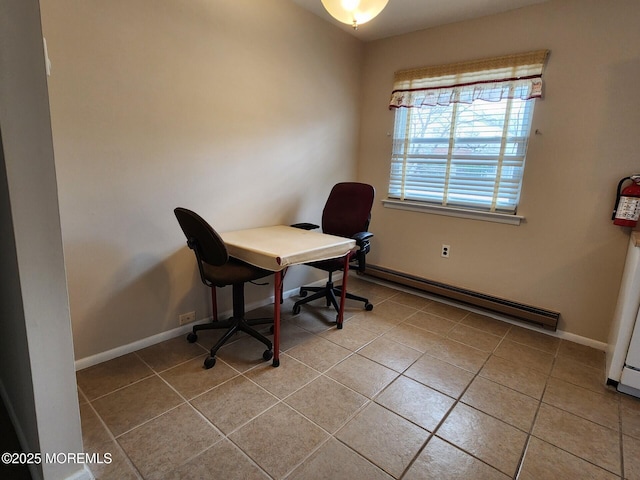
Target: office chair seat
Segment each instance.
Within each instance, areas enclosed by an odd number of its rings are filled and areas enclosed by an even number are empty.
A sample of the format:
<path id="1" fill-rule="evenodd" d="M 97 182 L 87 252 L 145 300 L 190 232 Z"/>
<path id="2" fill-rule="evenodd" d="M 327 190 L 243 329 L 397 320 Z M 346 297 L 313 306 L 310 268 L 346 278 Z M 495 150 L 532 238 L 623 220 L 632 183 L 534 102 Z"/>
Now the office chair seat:
<path id="1" fill-rule="evenodd" d="M 229 258 L 223 269 L 203 262 L 204 275 L 206 279 L 217 287 L 222 287 L 240 282 L 243 283 L 259 279 L 274 273 L 270 271 L 263 270 L 233 258 Z M 259 274 L 261 276 L 255 276 Z"/>
<path id="2" fill-rule="evenodd" d="M 232 336 L 241 331 L 246 333 L 265 344 L 267 348 L 263 354 L 263 359 L 268 362 L 273 356 L 273 343 L 252 327 L 261 324 L 273 323 L 273 318 L 245 319 L 244 292 L 245 283 L 263 278 L 274 273 L 229 257 L 226 246 L 219 235 L 207 222 L 194 212 L 183 208 L 176 208 L 174 212 L 187 239 L 187 245 L 194 251 L 202 282 L 211 288 L 213 321 L 205 324 L 195 325 L 186 338 L 190 343 L 197 342 L 197 332 L 202 330 L 217 329 L 228 329 L 210 350 L 210 356 L 205 359 L 204 364 L 205 368 L 210 368 L 215 365 L 217 352 Z M 231 318 L 225 321 L 218 321 L 217 312 L 216 287 L 223 287 L 232 284 L 233 306 L 233 314 Z"/>

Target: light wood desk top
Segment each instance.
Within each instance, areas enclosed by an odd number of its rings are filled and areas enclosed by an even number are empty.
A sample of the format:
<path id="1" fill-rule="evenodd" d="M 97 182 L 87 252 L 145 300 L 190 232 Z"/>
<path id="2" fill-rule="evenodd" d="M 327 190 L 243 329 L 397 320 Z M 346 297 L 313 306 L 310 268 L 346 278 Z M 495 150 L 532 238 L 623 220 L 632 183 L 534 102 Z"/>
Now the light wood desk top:
<path id="1" fill-rule="evenodd" d="M 288 266 L 342 257 L 355 247 L 355 241 L 351 239 L 283 225 L 254 228 L 221 233 L 222 238 L 226 245 L 230 256 L 267 270 L 276 271 L 282 270 Z"/>
<path id="2" fill-rule="evenodd" d="M 274 292 L 274 345 L 273 367 L 279 366 L 280 340 L 280 321 L 282 294 L 282 282 L 284 271 L 288 266 L 305 263 L 342 257 L 344 258 L 342 292 L 339 311 L 337 319 L 337 328 L 342 328 L 346 287 L 349 264 L 350 252 L 355 246 L 356 242 L 352 239 L 320 233 L 288 226 L 281 225 L 277 226 L 253 228 L 227 232 L 220 234 L 227 247 L 229 255 L 240 260 L 275 273 Z"/>

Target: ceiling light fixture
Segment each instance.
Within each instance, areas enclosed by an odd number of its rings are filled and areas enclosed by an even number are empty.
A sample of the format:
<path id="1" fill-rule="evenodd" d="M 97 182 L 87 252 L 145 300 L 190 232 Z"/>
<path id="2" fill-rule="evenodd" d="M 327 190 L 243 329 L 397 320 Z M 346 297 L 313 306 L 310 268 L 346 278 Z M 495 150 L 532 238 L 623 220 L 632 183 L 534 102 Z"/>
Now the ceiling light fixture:
<path id="1" fill-rule="evenodd" d="M 358 26 L 371 20 L 379 14 L 385 7 L 389 0 L 321 0 L 324 7 L 330 15 L 340 22 L 351 25 L 357 31 Z"/>

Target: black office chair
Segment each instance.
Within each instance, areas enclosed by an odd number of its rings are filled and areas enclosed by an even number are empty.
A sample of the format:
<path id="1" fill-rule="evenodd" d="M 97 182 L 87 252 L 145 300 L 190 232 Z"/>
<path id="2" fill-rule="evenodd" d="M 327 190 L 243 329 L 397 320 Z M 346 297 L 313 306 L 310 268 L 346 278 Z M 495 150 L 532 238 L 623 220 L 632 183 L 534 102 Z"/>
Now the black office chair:
<path id="1" fill-rule="evenodd" d="M 371 185 L 353 182 L 337 183 L 331 191 L 322 213 L 322 231 L 325 233 L 355 239 L 358 249 L 351 253 L 350 268 L 352 264 L 360 272 L 364 272 L 366 264 L 366 255 L 370 250 L 370 239 L 374 235 L 368 231 L 375 191 Z M 339 305 L 336 297 L 341 295 L 341 287 L 333 285 L 332 274 L 343 269 L 344 260 L 340 258 L 306 264 L 328 272 L 329 277 L 325 287 L 302 286 L 299 293 L 304 298 L 296 302 L 293 307 L 293 314 L 299 314 L 302 305 L 321 298 L 325 298 L 327 307 L 332 305 L 339 312 Z M 346 292 L 346 298 L 363 302 L 365 310 L 369 311 L 373 310 L 373 305 L 365 298 Z M 302 223 L 294 225 L 299 228 L 310 229 L 318 228 L 317 225 Z M 317 292 L 308 297 L 307 292 Z"/>
<path id="2" fill-rule="evenodd" d="M 175 208 L 174 213 L 187 239 L 187 245 L 194 251 L 202 282 L 211 288 L 212 297 L 213 321 L 206 324 L 196 325 L 186 338 L 191 344 L 197 340 L 197 332 L 201 330 L 216 329 L 229 329 L 211 349 L 210 354 L 204 361 L 204 367 L 208 369 L 214 366 L 216 361 L 215 356 L 217 352 L 235 333 L 243 331 L 265 344 L 268 348 L 263 354 L 263 358 L 266 362 L 273 357 L 272 342 L 251 327 L 260 324 L 273 323 L 273 318 L 265 318 L 248 320 L 244 318 L 245 311 L 244 300 L 244 284 L 267 276 L 273 273 L 229 257 L 226 246 L 221 238 L 207 222 L 194 212 L 184 208 Z M 217 312 L 216 287 L 223 287 L 232 284 L 233 300 L 233 315 L 228 321 L 218 321 Z"/>

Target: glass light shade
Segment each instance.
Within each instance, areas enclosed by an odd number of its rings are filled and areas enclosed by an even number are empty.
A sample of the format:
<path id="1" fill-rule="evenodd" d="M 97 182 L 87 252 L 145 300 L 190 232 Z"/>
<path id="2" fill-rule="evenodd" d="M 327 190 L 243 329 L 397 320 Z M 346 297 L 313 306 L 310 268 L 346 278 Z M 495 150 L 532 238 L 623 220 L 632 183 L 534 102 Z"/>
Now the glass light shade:
<path id="1" fill-rule="evenodd" d="M 360 25 L 369 21 L 378 15 L 385 7 L 389 0 L 321 0 L 324 7 L 334 18 L 343 23 L 351 25 L 356 29 Z"/>

